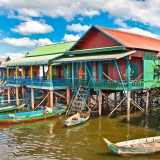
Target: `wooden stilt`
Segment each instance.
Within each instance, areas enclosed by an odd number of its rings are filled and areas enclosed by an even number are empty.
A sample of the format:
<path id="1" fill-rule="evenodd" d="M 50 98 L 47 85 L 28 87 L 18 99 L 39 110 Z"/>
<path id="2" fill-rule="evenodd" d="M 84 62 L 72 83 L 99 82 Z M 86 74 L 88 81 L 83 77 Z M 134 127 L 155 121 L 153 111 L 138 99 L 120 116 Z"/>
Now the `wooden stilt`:
<path id="1" fill-rule="evenodd" d="M 117 96 L 116 92 L 116 90 L 114 94 L 114 98 L 115 106 L 113 107 L 117 107 L 116 106 L 117 99 L 116 94 Z"/>
<path id="2" fill-rule="evenodd" d="M 147 92 L 146 101 L 146 116 L 148 113 L 148 109 L 149 97 L 149 91 Z"/>
<path id="3" fill-rule="evenodd" d="M 34 88 L 31 88 L 31 98 L 32 110 L 34 110 Z"/>
<path id="4" fill-rule="evenodd" d="M 134 101 L 130 98 L 130 102 L 136 107 L 143 112 L 146 111 L 141 107 Z"/>
<path id="5" fill-rule="evenodd" d="M 91 93 L 89 91 L 88 98 L 88 105 L 90 109 L 91 106 Z"/>
<path id="6" fill-rule="evenodd" d="M 47 99 L 47 106 L 51 105 L 50 104 L 50 96 L 48 96 Z M 48 92 L 50 92 L 49 89 Z"/>
<path id="7" fill-rule="evenodd" d="M 53 102 L 53 98 L 54 100 L 53 95 L 54 97 L 53 91 L 54 90 L 50 90 L 50 108 L 53 108 L 54 107 Z"/>
<path id="8" fill-rule="evenodd" d="M 16 104 L 18 107 L 19 103 L 19 93 L 17 85 L 16 87 Z"/>
<path id="9" fill-rule="evenodd" d="M 114 111 L 119 107 L 126 98 L 125 96 L 122 101 L 116 106 L 108 116 L 111 116 Z"/>
<path id="10" fill-rule="evenodd" d="M 71 99 L 71 91 L 69 87 L 67 90 L 67 105 L 69 106 Z"/>
<path id="11" fill-rule="evenodd" d="M 122 101 L 123 97 L 123 93 L 124 92 L 120 91 L 120 101 Z M 120 105 L 121 112 L 122 114 L 122 108 L 123 110 L 122 106 L 122 102 Z"/>
<path id="12" fill-rule="evenodd" d="M 10 105 L 10 87 L 8 85 L 8 105 Z"/>
<path id="13" fill-rule="evenodd" d="M 22 96 L 23 100 L 24 100 L 26 93 L 24 87 L 22 87 Z"/>
<path id="14" fill-rule="evenodd" d="M 106 103 L 106 111 L 108 115 L 108 93 L 107 91 L 105 95 L 106 97 L 105 96 Z"/>
<path id="15" fill-rule="evenodd" d="M 102 99 L 101 90 L 99 90 L 99 116 L 101 116 L 102 106 Z"/>
<path id="16" fill-rule="evenodd" d="M 127 120 L 129 123 L 130 119 L 130 91 L 128 91 L 127 104 Z"/>

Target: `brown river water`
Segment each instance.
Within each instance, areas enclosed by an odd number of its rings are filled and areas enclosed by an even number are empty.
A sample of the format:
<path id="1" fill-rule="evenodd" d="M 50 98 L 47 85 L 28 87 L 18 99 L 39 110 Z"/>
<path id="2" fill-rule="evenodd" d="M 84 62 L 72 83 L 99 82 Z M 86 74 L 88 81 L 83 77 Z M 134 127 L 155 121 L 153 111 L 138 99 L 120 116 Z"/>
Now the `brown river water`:
<path id="1" fill-rule="evenodd" d="M 137 156 L 123 157 L 115 155 L 110 150 L 103 141 L 103 137 L 108 139 L 113 142 L 123 141 L 126 140 L 153 136 L 160 135 L 160 111 L 154 108 L 149 112 L 148 116 L 138 113 L 133 114 L 129 125 L 126 120 L 126 116 L 122 116 L 111 118 L 104 116 L 100 117 L 92 118 L 85 123 L 77 126 L 71 127 L 64 127 L 64 123 L 65 117 L 63 116 L 54 118 L 44 121 L 32 123 L 23 124 L 9 125 L 0 124 L 0 160 L 151 160 L 160 159 L 160 154 L 149 155 L 143 156 Z"/>

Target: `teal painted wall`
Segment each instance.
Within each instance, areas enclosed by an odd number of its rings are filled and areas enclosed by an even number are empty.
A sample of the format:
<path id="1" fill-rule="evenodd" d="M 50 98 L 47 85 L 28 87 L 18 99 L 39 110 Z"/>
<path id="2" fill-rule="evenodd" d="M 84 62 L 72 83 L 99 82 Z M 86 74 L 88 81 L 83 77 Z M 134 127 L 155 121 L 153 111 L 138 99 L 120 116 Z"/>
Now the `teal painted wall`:
<path id="1" fill-rule="evenodd" d="M 157 61 L 155 57 L 157 53 L 147 51 L 143 54 L 145 54 L 144 56 L 144 60 L 143 67 L 144 73 L 143 71 L 144 75 L 143 76 L 144 80 L 145 84 L 144 82 L 144 87 L 146 88 L 150 87 L 156 83 L 153 83 L 157 80 L 155 79 L 154 78 L 154 69 L 151 64 L 156 63 L 158 63 L 158 59 Z M 154 81 L 152 82 L 145 82 L 147 81 Z"/>

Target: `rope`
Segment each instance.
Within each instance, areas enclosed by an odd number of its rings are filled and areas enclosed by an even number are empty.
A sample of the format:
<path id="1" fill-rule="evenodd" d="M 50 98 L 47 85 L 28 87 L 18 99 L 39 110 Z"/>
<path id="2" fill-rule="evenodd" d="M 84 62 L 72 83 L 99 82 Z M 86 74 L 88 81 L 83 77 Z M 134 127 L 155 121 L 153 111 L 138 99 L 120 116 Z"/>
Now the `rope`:
<path id="1" fill-rule="evenodd" d="M 50 92 L 50 90 L 47 95 L 45 97 L 40 103 L 36 108 L 35 106 L 35 109 L 39 107 L 44 101 L 48 96 Z"/>

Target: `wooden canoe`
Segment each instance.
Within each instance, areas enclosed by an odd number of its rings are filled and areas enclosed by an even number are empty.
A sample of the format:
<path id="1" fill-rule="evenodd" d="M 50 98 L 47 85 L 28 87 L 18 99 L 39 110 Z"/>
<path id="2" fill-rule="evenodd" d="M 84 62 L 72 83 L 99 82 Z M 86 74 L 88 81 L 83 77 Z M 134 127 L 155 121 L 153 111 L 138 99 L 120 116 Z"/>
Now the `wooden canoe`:
<path id="1" fill-rule="evenodd" d="M 67 126 L 71 126 L 80 124 L 86 122 L 90 117 L 90 113 L 88 112 L 86 113 L 77 113 L 68 118 L 65 122 L 66 127 Z"/>
<path id="2" fill-rule="evenodd" d="M 110 141 L 105 138 L 103 138 L 103 139 L 110 149 L 115 153 L 122 156 L 136 155 L 140 155 L 153 154 L 159 152 L 160 152 L 160 136 L 158 136 L 154 137 L 144 138 L 132 140 L 126 141 L 115 143 L 110 142 Z"/>
<path id="3" fill-rule="evenodd" d="M 11 111 L 24 108 L 25 104 L 21 104 L 23 105 L 17 106 L 15 105 L 3 107 L 0 107 L 0 113 L 7 112 L 7 111 Z"/>
<path id="4" fill-rule="evenodd" d="M 45 112 L 45 110 L 38 110 L 34 111 L 24 112 L 12 114 L 6 114 L 0 115 L 0 123 L 23 123 L 36 121 L 43 120 L 53 117 L 58 116 L 62 114 L 63 110 L 53 110 L 53 111 L 49 113 Z"/>

